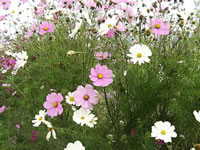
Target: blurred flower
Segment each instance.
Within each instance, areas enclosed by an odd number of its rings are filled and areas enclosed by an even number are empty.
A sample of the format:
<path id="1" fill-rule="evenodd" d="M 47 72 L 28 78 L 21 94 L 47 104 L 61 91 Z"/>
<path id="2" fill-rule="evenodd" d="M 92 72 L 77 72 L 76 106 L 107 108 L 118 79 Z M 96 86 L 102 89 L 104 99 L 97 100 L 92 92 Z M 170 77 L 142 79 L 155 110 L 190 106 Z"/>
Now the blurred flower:
<path id="1" fill-rule="evenodd" d="M 67 54 L 68 57 L 73 55 L 74 54 L 76 53 L 73 51 L 68 51 Z"/>
<path id="2" fill-rule="evenodd" d="M 16 128 L 20 129 L 19 128 L 22 126 L 20 124 L 16 124 Z"/>
<path id="3" fill-rule="evenodd" d="M 154 18 L 156 19 L 151 19 L 149 23 L 148 22 L 148 27 L 152 29 L 154 31 L 152 31 L 154 34 L 159 36 L 160 35 L 168 35 L 170 30 L 170 24 L 166 23 L 164 23 L 162 19 Z"/>
<path id="4" fill-rule="evenodd" d="M 3 15 L 1 16 L 0 17 L 0 21 L 3 21 L 5 18 L 5 16 Z"/>
<path id="5" fill-rule="evenodd" d="M 158 146 L 160 146 L 164 144 L 164 141 L 159 139 L 155 141 Z"/>
<path id="6" fill-rule="evenodd" d="M 46 34 L 47 32 L 51 33 L 54 32 L 54 27 L 55 29 L 54 24 L 55 23 L 48 23 L 47 21 L 43 21 L 42 24 L 39 25 L 39 33 L 42 35 Z"/>
<path id="7" fill-rule="evenodd" d="M 33 126 L 35 127 L 39 127 L 39 126 L 41 123 L 42 122 L 45 120 L 45 117 L 47 113 L 46 114 L 45 110 L 40 110 L 39 113 L 39 115 L 35 115 L 35 120 L 32 120 L 32 123 L 34 123 Z"/>
<path id="8" fill-rule="evenodd" d="M 111 17 L 113 18 L 108 18 L 105 22 L 101 24 L 99 29 L 98 32 L 100 35 L 106 35 L 110 29 L 111 31 L 115 26 L 118 20 L 116 16 Z"/>
<path id="9" fill-rule="evenodd" d="M 200 110 L 198 113 L 196 110 L 193 112 L 193 116 L 194 115 L 196 120 L 199 122 L 200 122 Z"/>
<path id="10" fill-rule="evenodd" d="M 80 106 L 84 109 L 88 109 L 87 108 L 91 110 L 93 109 L 92 103 L 93 104 L 95 104 L 95 106 L 98 102 L 98 100 L 96 96 L 97 96 L 98 92 L 95 90 L 94 90 L 92 85 L 87 84 L 85 87 L 81 86 L 78 86 L 77 90 L 74 93 L 75 102 L 76 106 Z"/>
<path id="11" fill-rule="evenodd" d="M 43 104 L 44 108 L 48 109 L 47 110 L 47 114 L 53 118 L 55 116 L 62 114 L 63 110 L 61 103 L 63 101 L 63 97 L 61 93 L 55 94 L 57 93 L 50 93 L 52 94 L 48 94 L 46 98 L 46 102 Z"/>
<path id="12" fill-rule="evenodd" d="M 16 61 L 14 59 L 6 58 L 3 63 L 4 66 L 6 70 L 8 70 L 12 68 L 16 65 Z"/>
<path id="13" fill-rule="evenodd" d="M 85 109 L 81 108 L 80 109 L 75 111 L 73 114 L 73 119 L 76 123 L 81 125 L 82 126 L 88 122 L 88 118 L 91 111 L 89 109 Z"/>
<path id="14" fill-rule="evenodd" d="M 31 136 L 31 143 L 32 143 L 37 140 L 38 136 L 37 131 L 32 131 Z"/>
<path id="15" fill-rule="evenodd" d="M 172 137 L 176 138 L 174 137 L 178 137 L 177 136 L 176 132 L 174 132 L 175 128 L 174 126 L 171 126 L 170 122 L 166 121 L 165 122 L 159 121 L 155 123 L 153 127 L 152 125 L 152 130 L 151 137 L 155 137 L 156 141 L 157 140 L 159 139 L 164 141 L 165 143 L 172 142 L 171 139 Z"/>
<path id="16" fill-rule="evenodd" d="M 68 92 L 68 96 L 65 96 L 66 100 L 66 104 L 67 103 L 71 105 L 75 105 L 75 102 L 74 93 Z"/>
<path id="17" fill-rule="evenodd" d="M 76 22 L 75 27 L 72 31 L 71 35 L 70 33 L 69 36 L 70 38 L 74 38 L 76 34 L 80 28 L 82 24 L 82 19 L 78 20 L 81 22 Z"/>
<path id="18" fill-rule="evenodd" d="M 110 57 L 112 57 L 110 56 L 112 55 L 107 52 L 95 52 L 95 56 L 97 60 L 109 59 L 108 58 Z"/>
<path id="19" fill-rule="evenodd" d="M 1 107 L 0 108 L 0 113 L 3 113 L 5 111 L 6 107 L 7 106 L 3 106 Z"/>
<path id="20" fill-rule="evenodd" d="M 67 147 L 63 150 L 85 150 L 85 148 L 80 141 L 75 141 L 75 143 L 68 143 Z"/>
<path id="21" fill-rule="evenodd" d="M 5 84 L 7 83 L 1 85 L 4 87 L 10 87 L 12 85 L 10 84 Z"/>
<path id="22" fill-rule="evenodd" d="M 133 128 L 131 128 L 130 133 L 131 135 L 135 135 L 136 134 L 136 130 Z"/>
<path id="23" fill-rule="evenodd" d="M 138 62 L 139 64 L 140 65 L 145 62 L 147 62 L 147 64 L 150 60 L 148 57 L 152 55 L 152 53 L 150 49 L 145 45 L 141 44 L 137 44 L 133 46 L 129 49 L 129 52 L 132 54 L 127 54 L 127 56 L 131 57 L 131 60 L 130 61 L 134 63 L 134 64 Z"/>
<path id="24" fill-rule="evenodd" d="M 0 7 L 3 7 L 4 10 L 7 10 L 9 7 L 10 0 L 0 0 Z"/>
<path id="25" fill-rule="evenodd" d="M 90 127 L 91 128 L 95 127 L 93 126 L 97 124 L 96 120 L 97 121 L 98 120 L 97 116 L 96 118 L 94 114 L 89 114 L 89 117 L 88 115 L 86 125 Z"/>

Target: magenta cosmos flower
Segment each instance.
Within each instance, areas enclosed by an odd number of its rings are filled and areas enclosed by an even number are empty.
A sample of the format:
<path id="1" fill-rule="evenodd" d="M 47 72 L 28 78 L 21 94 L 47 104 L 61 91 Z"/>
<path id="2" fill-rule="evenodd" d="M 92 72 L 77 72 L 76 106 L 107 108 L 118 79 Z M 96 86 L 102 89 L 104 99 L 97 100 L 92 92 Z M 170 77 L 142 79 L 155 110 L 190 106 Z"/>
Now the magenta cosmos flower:
<path id="1" fill-rule="evenodd" d="M 53 118 L 55 116 L 62 114 L 63 110 L 61 103 L 63 101 L 63 97 L 61 93 L 55 94 L 57 93 L 50 93 L 52 94 L 48 94 L 46 98 L 46 102 L 43 104 L 44 108 L 48 109 L 47 110 L 47 114 Z"/>
<path id="2" fill-rule="evenodd" d="M 101 66 L 100 64 L 97 64 L 94 70 L 94 68 L 91 69 L 91 74 L 89 76 L 91 80 L 92 80 L 94 85 L 97 86 L 105 87 L 112 83 L 113 82 L 112 75 L 112 70 L 109 70 L 106 65 Z"/>
<path id="3" fill-rule="evenodd" d="M 92 85 L 87 84 L 84 88 L 83 86 L 78 86 L 77 90 L 74 93 L 75 102 L 76 106 L 80 106 L 84 109 L 88 109 L 87 108 L 91 110 L 93 109 L 93 108 L 92 104 L 95 104 L 95 106 L 98 102 L 97 94 L 99 93 L 95 90 L 94 90 Z"/>
<path id="4" fill-rule="evenodd" d="M 48 23 L 47 21 L 43 21 L 42 24 L 39 25 L 39 33 L 42 35 L 46 34 L 47 32 L 51 33 L 54 32 L 54 23 Z"/>
<path id="5" fill-rule="evenodd" d="M 168 35 L 170 30 L 170 24 L 168 23 L 164 23 L 163 19 L 154 18 L 156 19 L 151 19 L 149 23 L 148 22 L 148 27 L 152 29 L 152 31 L 154 34 L 159 36 L 160 35 Z"/>

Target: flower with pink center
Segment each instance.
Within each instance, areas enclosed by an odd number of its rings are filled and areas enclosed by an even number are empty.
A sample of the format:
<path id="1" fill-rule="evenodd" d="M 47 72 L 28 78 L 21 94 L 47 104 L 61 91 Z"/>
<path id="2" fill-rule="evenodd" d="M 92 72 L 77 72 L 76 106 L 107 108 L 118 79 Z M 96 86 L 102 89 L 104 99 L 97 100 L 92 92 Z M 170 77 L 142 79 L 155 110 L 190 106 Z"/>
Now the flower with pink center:
<path id="1" fill-rule="evenodd" d="M 106 65 L 101 66 L 100 64 L 97 64 L 96 67 L 91 69 L 91 74 L 89 76 L 95 86 L 105 87 L 112 83 L 113 82 L 112 75 L 112 70 L 109 70 Z"/>
<path id="2" fill-rule="evenodd" d="M 164 19 L 154 18 L 156 19 L 151 19 L 149 23 L 148 22 L 148 27 L 153 30 L 151 31 L 156 35 L 160 36 L 161 35 L 168 35 L 170 31 L 170 24 L 168 23 L 166 23 L 162 20 Z"/>
<path id="3" fill-rule="evenodd" d="M 46 34 L 47 32 L 51 33 L 54 32 L 54 27 L 55 29 L 54 24 L 55 23 L 48 23 L 47 21 L 43 21 L 42 24 L 39 25 L 39 33 L 42 35 Z"/>
<path id="4" fill-rule="evenodd" d="M 0 108 L 0 113 L 3 113 L 5 111 L 6 107 L 7 106 L 3 106 L 1 107 Z"/>
<path id="5" fill-rule="evenodd" d="M 77 90 L 74 93 L 75 102 L 76 106 L 80 106 L 84 109 L 88 109 L 92 110 L 93 108 L 92 104 L 96 105 L 98 103 L 98 99 L 97 96 L 98 92 L 95 90 L 94 90 L 92 85 L 87 84 L 85 87 L 81 86 L 78 86 Z"/>
<path id="6" fill-rule="evenodd" d="M 44 108 L 48 109 L 47 110 L 47 114 L 53 118 L 55 116 L 62 114 L 63 110 L 61 103 L 63 101 L 63 97 L 61 93 L 55 94 L 57 93 L 50 93 L 52 94 L 48 94 L 46 98 L 46 102 L 43 104 Z"/>
<path id="7" fill-rule="evenodd" d="M 6 70 L 8 70 L 15 66 L 16 65 L 16 61 L 14 59 L 6 58 L 3 63 L 3 67 L 4 66 Z"/>
<path id="8" fill-rule="evenodd" d="M 94 56 L 95 56 L 97 60 L 109 59 L 107 58 L 111 57 L 111 54 L 107 53 L 109 52 L 104 52 L 100 51 L 102 52 L 96 52 Z"/>
<path id="9" fill-rule="evenodd" d="M 4 10 L 7 10 L 9 7 L 10 0 L 0 0 L 0 7 L 3 7 Z"/>

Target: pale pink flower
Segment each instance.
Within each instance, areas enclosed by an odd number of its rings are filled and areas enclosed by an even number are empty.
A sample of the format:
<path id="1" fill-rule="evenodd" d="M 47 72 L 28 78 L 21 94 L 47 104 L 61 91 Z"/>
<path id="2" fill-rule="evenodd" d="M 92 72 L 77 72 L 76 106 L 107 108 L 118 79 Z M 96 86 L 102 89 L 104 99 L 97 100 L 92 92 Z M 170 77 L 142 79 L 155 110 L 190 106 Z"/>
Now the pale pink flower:
<path id="1" fill-rule="evenodd" d="M 9 7 L 10 0 L 0 0 L 0 7 L 3 7 L 4 10 L 7 10 Z"/>
<path id="2" fill-rule="evenodd" d="M 96 8 L 96 2 L 95 4 L 94 0 L 87 0 L 84 4 L 86 5 L 84 6 Z"/>
<path id="3" fill-rule="evenodd" d="M 1 107 L 0 108 L 0 113 L 3 113 L 5 111 L 6 107 L 7 106 L 3 106 Z"/>
<path id="4" fill-rule="evenodd" d="M 42 35 L 46 34 L 47 32 L 51 33 L 54 32 L 54 23 L 48 23 L 47 21 L 43 21 L 42 24 L 39 25 L 39 33 Z"/>
<path id="5" fill-rule="evenodd" d="M 98 99 L 97 96 L 98 92 L 95 90 L 94 90 L 92 85 L 87 84 L 84 88 L 83 86 L 78 86 L 77 90 L 74 93 L 75 102 L 76 106 L 80 106 L 84 109 L 88 109 L 92 110 L 93 108 L 92 104 L 96 104 L 95 105 L 98 103 Z"/>
<path id="6" fill-rule="evenodd" d="M 163 19 L 155 18 L 156 19 L 151 19 L 148 24 L 148 27 L 152 29 L 152 32 L 156 35 L 160 36 L 161 35 L 168 35 L 170 31 L 170 24 L 168 23 L 164 23 Z"/>
<path id="7" fill-rule="evenodd" d="M 1 16 L 0 17 L 0 21 L 3 21 L 5 18 L 5 16 L 3 15 Z"/>
<path id="8" fill-rule="evenodd" d="M 96 59 L 99 60 L 107 59 L 112 56 L 110 55 L 112 54 L 107 53 L 109 52 L 104 52 L 100 51 L 102 52 L 96 52 L 95 55 Z"/>
<path id="9" fill-rule="evenodd" d="M 41 17 L 43 14 L 44 8 L 42 7 L 43 8 L 38 8 L 35 12 L 37 16 L 37 17 Z"/>
<path id="10" fill-rule="evenodd" d="M 109 70 L 106 65 L 101 66 L 100 64 L 97 64 L 95 68 L 96 69 L 92 68 L 90 73 L 92 73 L 89 76 L 91 80 L 92 80 L 94 85 L 97 86 L 105 87 L 112 83 L 113 82 L 112 75 L 112 70 Z"/>
<path id="11" fill-rule="evenodd" d="M 3 67 L 4 66 L 6 70 L 8 70 L 12 68 L 16 65 L 16 61 L 14 59 L 6 58 L 3 63 Z"/>
<path id="12" fill-rule="evenodd" d="M 22 126 L 20 124 L 16 124 L 16 128 L 20 129 L 19 128 Z"/>
<path id="13" fill-rule="evenodd" d="M 52 94 L 48 94 L 46 98 L 46 102 L 43 104 L 44 108 L 48 109 L 47 110 L 47 114 L 53 118 L 55 116 L 62 114 L 63 110 L 61 103 L 63 101 L 63 97 L 61 93 L 55 94 L 57 93 L 50 93 Z"/>

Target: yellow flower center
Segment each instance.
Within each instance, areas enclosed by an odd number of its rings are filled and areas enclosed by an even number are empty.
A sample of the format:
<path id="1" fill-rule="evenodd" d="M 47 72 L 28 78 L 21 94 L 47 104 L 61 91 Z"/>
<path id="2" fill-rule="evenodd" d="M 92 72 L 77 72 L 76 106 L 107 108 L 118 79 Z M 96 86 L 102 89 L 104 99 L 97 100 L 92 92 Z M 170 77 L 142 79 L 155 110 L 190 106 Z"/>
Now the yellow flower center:
<path id="1" fill-rule="evenodd" d="M 74 101 L 74 97 L 70 97 L 69 100 L 73 102 Z"/>
<path id="2" fill-rule="evenodd" d="M 137 55 L 137 58 L 141 58 L 142 56 L 141 52 L 140 54 L 139 52 Z"/>
<path id="3" fill-rule="evenodd" d="M 117 29 L 118 27 L 119 26 L 115 25 L 114 28 Z"/>
<path id="4" fill-rule="evenodd" d="M 90 123 L 94 122 L 93 121 L 93 119 L 88 122 Z"/>
<path id="5" fill-rule="evenodd" d="M 0 17 L 0 21 L 4 20 L 2 19 L 4 18 Z"/>
<path id="6" fill-rule="evenodd" d="M 164 131 L 163 129 L 161 132 L 162 135 L 165 135 L 166 133 L 165 129 Z"/>
<path id="7" fill-rule="evenodd" d="M 84 97 L 84 100 L 88 100 L 89 98 L 88 94 L 87 96 L 86 94 Z"/>
<path id="8" fill-rule="evenodd" d="M 160 29 L 160 25 L 158 24 L 156 24 L 155 27 L 156 29 Z"/>
<path id="9" fill-rule="evenodd" d="M 15 10 L 12 10 L 12 13 L 15 13 Z"/>
<path id="10" fill-rule="evenodd" d="M 42 120 L 43 118 L 44 117 L 40 117 L 39 120 Z"/>
<path id="11" fill-rule="evenodd" d="M 100 58 L 103 58 L 103 55 L 100 55 Z"/>
<path id="12" fill-rule="evenodd" d="M 103 78 L 103 75 L 102 74 L 98 74 L 98 78 L 101 79 Z"/>
<path id="13" fill-rule="evenodd" d="M 48 29 L 48 27 L 45 27 L 44 30 L 47 31 Z"/>
<path id="14" fill-rule="evenodd" d="M 5 2 L 4 0 L 2 3 L 3 5 L 7 3 Z"/>
<path id="15" fill-rule="evenodd" d="M 111 28 L 113 26 L 110 24 L 108 24 L 108 28 Z"/>
<path id="16" fill-rule="evenodd" d="M 57 101 L 56 103 L 55 101 L 53 104 L 54 107 L 57 107 L 58 105 Z"/>
<path id="17" fill-rule="evenodd" d="M 86 117 L 82 116 L 81 119 L 84 120 L 85 118 Z"/>

